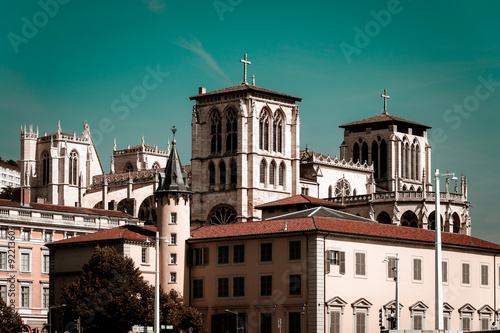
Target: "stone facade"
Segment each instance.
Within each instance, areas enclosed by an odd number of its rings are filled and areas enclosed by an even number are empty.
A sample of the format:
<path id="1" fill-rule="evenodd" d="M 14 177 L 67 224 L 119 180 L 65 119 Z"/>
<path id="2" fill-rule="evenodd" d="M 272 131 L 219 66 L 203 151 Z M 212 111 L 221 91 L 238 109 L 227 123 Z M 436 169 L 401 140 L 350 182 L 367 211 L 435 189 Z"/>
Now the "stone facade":
<path id="1" fill-rule="evenodd" d="M 193 109 L 192 126 L 192 186 L 195 193 L 192 211 L 192 221 L 199 224 L 207 223 L 246 222 L 260 219 L 260 211 L 253 209 L 256 205 L 297 194 L 299 189 L 299 118 L 298 107 L 295 103 L 299 98 L 244 84 L 239 86 L 208 93 L 201 87 L 199 95 L 190 98 L 197 101 Z M 229 220 L 224 220 L 223 211 L 229 211 Z"/>

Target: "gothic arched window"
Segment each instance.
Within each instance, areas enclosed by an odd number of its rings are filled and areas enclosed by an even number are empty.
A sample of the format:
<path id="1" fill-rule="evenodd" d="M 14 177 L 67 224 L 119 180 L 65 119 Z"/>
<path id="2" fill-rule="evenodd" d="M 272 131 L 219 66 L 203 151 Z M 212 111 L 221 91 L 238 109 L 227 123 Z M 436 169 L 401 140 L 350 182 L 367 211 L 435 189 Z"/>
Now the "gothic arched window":
<path id="1" fill-rule="evenodd" d="M 133 166 L 130 162 L 126 164 L 125 168 L 125 172 L 132 172 L 134 171 L 134 167 Z"/>
<path id="2" fill-rule="evenodd" d="M 380 167 L 379 174 L 381 178 L 387 178 L 387 145 L 385 141 L 386 140 L 382 140 L 380 144 Z"/>
<path id="3" fill-rule="evenodd" d="M 222 187 L 223 186 L 226 184 L 226 167 L 224 161 L 221 161 L 220 165 L 219 166 L 219 183 Z"/>
<path id="4" fill-rule="evenodd" d="M 235 160 L 231 160 L 230 165 L 230 183 L 232 186 L 236 186 L 237 182 L 237 166 Z"/>
<path id="5" fill-rule="evenodd" d="M 349 182 L 343 177 L 338 180 L 335 187 L 335 195 L 336 197 L 343 196 L 350 196 L 351 194 L 351 188 Z"/>
<path id="6" fill-rule="evenodd" d="M 236 222 L 236 210 L 232 206 L 224 204 L 220 204 L 212 208 L 209 214 L 207 219 L 210 225 L 215 225 L 227 224 Z"/>
<path id="7" fill-rule="evenodd" d="M 50 164 L 50 157 L 48 152 L 44 152 L 42 155 L 42 184 L 45 185 L 49 184 L 49 180 Z"/>
<path id="8" fill-rule="evenodd" d="M 418 228 L 418 219 L 415 213 L 411 211 L 407 211 L 402 215 L 401 220 L 401 226 L 404 226 Z"/>
<path id="9" fill-rule="evenodd" d="M 272 162 L 271 162 L 269 170 L 269 184 L 274 185 L 275 183 L 275 172 L 276 166 L 274 161 Z"/>
<path id="10" fill-rule="evenodd" d="M 420 180 L 420 161 L 419 157 L 420 153 L 420 149 L 418 144 L 416 144 L 415 151 L 415 165 L 416 173 L 415 178 L 416 180 Z"/>
<path id="11" fill-rule="evenodd" d="M 69 184 L 73 185 L 77 185 L 77 174 L 78 157 L 77 153 L 74 150 L 70 153 L 69 158 Z"/>
<path id="12" fill-rule="evenodd" d="M 366 142 L 363 142 L 361 150 L 361 163 L 363 164 L 368 163 L 368 144 L 367 146 Z"/>
<path id="13" fill-rule="evenodd" d="M 259 148 L 262 150 L 269 150 L 269 113 L 268 109 L 264 108 L 261 112 L 260 116 L 259 127 Z"/>
<path id="14" fill-rule="evenodd" d="M 279 111 L 276 111 L 274 118 L 273 125 L 273 151 L 282 153 L 282 145 L 283 139 L 282 141 L 283 129 L 283 122 L 281 114 Z"/>
<path id="15" fill-rule="evenodd" d="M 211 153 L 221 153 L 221 138 L 222 128 L 220 115 L 218 111 L 214 110 L 211 114 L 210 119 L 211 131 L 210 129 L 211 137 Z"/>
<path id="16" fill-rule="evenodd" d="M 379 177 L 379 170 L 378 149 L 378 145 L 376 141 L 374 140 L 372 143 L 372 148 L 371 146 L 372 152 L 372 163 L 374 167 L 374 173 L 375 179 L 378 179 Z"/>
<path id="17" fill-rule="evenodd" d="M 353 147 L 353 161 L 354 163 L 358 163 L 359 162 L 360 152 L 360 148 L 358 143 L 356 142 Z"/>
<path id="18" fill-rule="evenodd" d="M 378 215 L 376 220 L 380 223 L 385 224 L 391 224 L 391 218 L 389 214 L 387 212 L 383 211 Z"/>
<path id="19" fill-rule="evenodd" d="M 283 162 L 281 162 L 279 167 L 278 178 L 278 185 L 283 186 L 284 186 L 284 182 L 285 166 Z"/>
<path id="20" fill-rule="evenodd" d="M 262 160 L 260 164 L 260 183 L 264 184 L 265 183 L 266 169 L 266 164 L 264 160 Z"/>
<path id="21" fill-rule="evenodd" d="M 405 174 L 404 178 L 408 179 L 409 177 L 410 179 L 410 147 L 408 143 L 406 143 L 405 146 Z"/>
<path id="22" fill-rule="evenodd" d="M 411 146 L 411 174 L 410 178 L 412 179 L 416 179 L 415 174 L 415 165 L 416 167 L 415 158 L 415 146 L 413 143 Z"/>
<path id="23" fill-rule="evenodd" d="M 213 163 L 211 162 L 210 161 L 209 168 L 209 184 L 210 186 L 214 186 L 215 184 L 215 167 Z"/>
<path id="24" fill-rule="evenodd" d="M 236 112 L 233 108 L 229 108 L 226 113 L 226 152 L 235 152 L 237 149 L 237 121 Z"/>

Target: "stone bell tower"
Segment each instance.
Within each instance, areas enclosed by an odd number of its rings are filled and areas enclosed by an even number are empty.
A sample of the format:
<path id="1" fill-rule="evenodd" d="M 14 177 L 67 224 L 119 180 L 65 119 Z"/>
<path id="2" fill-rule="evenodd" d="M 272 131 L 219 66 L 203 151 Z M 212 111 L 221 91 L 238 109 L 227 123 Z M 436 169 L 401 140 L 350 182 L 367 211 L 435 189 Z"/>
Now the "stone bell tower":
<path id="1" fill-rule="evenodd" d="M 196 224 L 221 224 L 259 220 L 262 212 L 253 208 L 259 204 L 288 197 L 299 192 L 299 111 L 296 102 L 300 102 L 301 98 L 255 86 L 255 78 L 250 85 L 246 79 L 247 67 L 250 63 L 246 57 L 240 61 L 244 64 L 243 82 L 239 85 L 207 93 L 205 88 L 199 88 L 198 94 L 189 98 L 197 103 L 193 106 L 192 123 L 192 185 L 194 193 L 193 197 L 192 222 Z"/>

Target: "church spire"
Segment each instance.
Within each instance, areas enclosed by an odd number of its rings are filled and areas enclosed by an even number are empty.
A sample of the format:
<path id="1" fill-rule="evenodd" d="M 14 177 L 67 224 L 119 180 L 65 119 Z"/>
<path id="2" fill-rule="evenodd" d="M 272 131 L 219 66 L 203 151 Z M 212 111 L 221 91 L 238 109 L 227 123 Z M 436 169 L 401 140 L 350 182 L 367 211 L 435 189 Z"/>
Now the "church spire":
<path id="1" fill-rule="evenodd" d="M 181 163 L 176 146 L 175 134 L 177 130 L 174 125 L 172 129 L 173 134 L 172 147 L 164 173 L 165 174 L 160 175 L 160 184 L 156 192 L 189 192 L 190 190 L 189 186 L 184 178 L 184 174 Z"/>

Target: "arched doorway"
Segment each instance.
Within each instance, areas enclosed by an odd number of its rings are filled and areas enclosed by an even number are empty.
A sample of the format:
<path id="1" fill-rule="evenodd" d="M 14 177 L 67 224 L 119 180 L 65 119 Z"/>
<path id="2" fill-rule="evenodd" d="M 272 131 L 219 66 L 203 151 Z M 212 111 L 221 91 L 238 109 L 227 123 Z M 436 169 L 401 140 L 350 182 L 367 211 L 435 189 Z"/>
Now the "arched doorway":
<path id="1" fill-rule="evenodd" d="M 458 214 L 457 213 L 453 213 L 452 215 L 453 227 L 453 233 L 460 233 L 461 225 L 460 218 Z"/>

